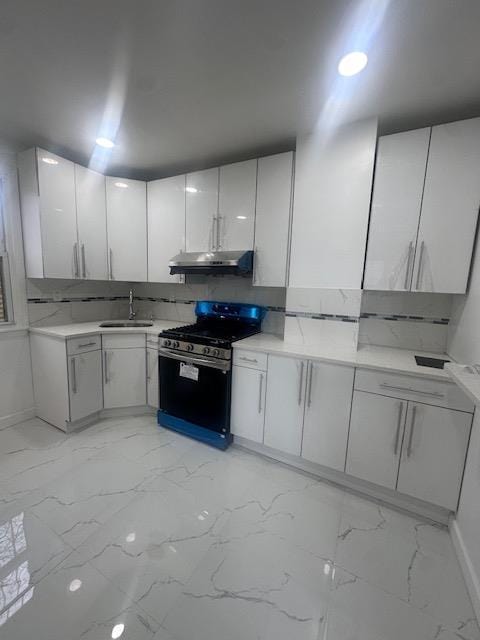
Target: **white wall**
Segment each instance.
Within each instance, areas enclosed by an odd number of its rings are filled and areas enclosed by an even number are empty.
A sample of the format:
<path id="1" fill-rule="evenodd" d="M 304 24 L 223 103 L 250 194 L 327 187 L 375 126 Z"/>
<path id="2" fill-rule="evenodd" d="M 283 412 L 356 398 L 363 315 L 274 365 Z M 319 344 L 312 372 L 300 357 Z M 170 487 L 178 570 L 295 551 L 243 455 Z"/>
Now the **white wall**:
<path id="1" fill-rule="evenodd" d="M 27 326 L 27 314 L 23 251 L 16 168 L 16 152 L 0 146 L 0 178 L 2 182 L 4 203 L 3 208 L 7 247 L 12 281 L 12 292 L 14 312 L 14 325 L 0 327 L 0 429 L 33 415 L 33 392 L 28 334 L 26 330 Z"/>

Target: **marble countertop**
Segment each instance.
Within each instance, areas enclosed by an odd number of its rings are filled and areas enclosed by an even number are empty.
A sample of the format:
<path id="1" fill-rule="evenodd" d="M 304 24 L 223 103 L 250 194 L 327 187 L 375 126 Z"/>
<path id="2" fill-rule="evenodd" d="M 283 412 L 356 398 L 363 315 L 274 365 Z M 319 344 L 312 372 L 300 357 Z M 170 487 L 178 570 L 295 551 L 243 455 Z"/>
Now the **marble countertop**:
<path id="1" fill-rule="evenodd" d="M 74 323 L 64 325 L 37 327 L 30 327 L 30 332 L 49 336 L 56 338 L 65 339 L 86 335 L 119 333 L 150 334 L 157 335 L 164 330 L 186 325 L 186 322 L 181 322 L 166 320 L 154 320 L 152 326 L 148 327 L 124 327 L 118 328 L 100 327 L 102 320 L 90 322 Z"/>
<path id="2" fill-rule="evenodd" d="M 473 369 L 471 365 L 465 365 L 454 363 L 447 363 L 445 368 L 451 378 L 466 394 L 476 405 L 480 404 L 480 374 Z"/>
<path id="3" fill-rule="evenodd" d="M 451 360 L 449 355 L 378 346 L 361 345 L 358 349 L 332 343 L 327 343 L 323 345 L 299 345 L 285 342 L 281 337 L 270 334 L 260 333 L 234 343 L 234 348 L 242 348 L 262 352 L 302 357 L 310 359 L 341 364 L 347 364 L 360 367 L 378 369 L 396 373 L 420 376 L 444 381 L 450 379 L 449 373 L 444 370 L 421 366 L 417 365 L 413 355 L 421 355 Z"/>

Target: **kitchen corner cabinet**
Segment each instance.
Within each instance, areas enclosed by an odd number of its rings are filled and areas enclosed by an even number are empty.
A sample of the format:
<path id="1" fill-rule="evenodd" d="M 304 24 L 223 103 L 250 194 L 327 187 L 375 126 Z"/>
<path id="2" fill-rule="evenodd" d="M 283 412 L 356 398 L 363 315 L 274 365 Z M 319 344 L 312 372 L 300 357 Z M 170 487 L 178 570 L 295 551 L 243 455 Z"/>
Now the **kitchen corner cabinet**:
<path id="1" fill-rule="evenodd" d="M 122 178 L 106 177 L 106 198 L 108 243 L 109 277 L 113 280 L 134 281 L 147 282 L 147 223 L 146 200 L 146 182 Z"/>
<path id="2" fill-rule="evenodd" d="M 184 175 L 158 180 L 147 183 L 148 257 L 148 282 L 184 282 L 184 275 L 170 275 L 168 264 L 171 258 L 185 250 L 185 233 L 186 179 Z"/>
<path id="3" fill-rule="evenodd" d="M 104 405 L 105 409 L 113 408 L 142 406 L 146 405 L 146 350 L 144 334 L 108 334 L 103 336 L 103 383 Z"/>
<path id="4" fill-rule="evenodd" d="M 219 170 L 219 199 L 217 225 L 218 231 L 217 249 L 222 251 L 247 250 L 253 250 L 254 236 L 257 169 L 257 159 L 221 166 Z"/>
<path id="5" fill-rule="evenodd" d="M 287 283 L 287 273 L 289 241 L 293 188 L 293 152 L 287 152 L 258 159 L 255 225 L 255 247 L 253 285 L 269 287 L 285 287 Z"/>
<path id="6" fill-rule="evenodd" d="M 425 292 L 465 293 L 472 254 L 480 200 L 480 117 L 380 138 L 376 166 L 364 284 L 365 289 L 420 291 Z"/>
<path id="7" fill-rule="evenodd" d="M 205 252 L 215 250 L 217 243 L 218 191 L 219 187 L 219 168 L 214 168 L 187 174 L 186 179 L 186 252 Z"/>
<path id="8" fill-rule="evenodd" d="M 74 164 L 68 160 L 38 148 L 34 148 L 19 154 L 18 161 L 20 196 L 25 254 L 26 276 L 36 278 L 66 278 L 71 279 L 80 277 L 76 209 Z"/>

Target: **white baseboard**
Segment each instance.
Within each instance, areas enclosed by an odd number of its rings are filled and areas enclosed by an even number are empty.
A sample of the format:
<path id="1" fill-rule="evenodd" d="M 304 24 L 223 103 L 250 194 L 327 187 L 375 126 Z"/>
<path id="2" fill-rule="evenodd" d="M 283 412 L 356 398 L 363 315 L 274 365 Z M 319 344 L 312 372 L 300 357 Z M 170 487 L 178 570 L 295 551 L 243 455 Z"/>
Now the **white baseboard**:
<path id="1" fill-rule="evenodd" d="M 467 549 L 459 526 L 457 520 L 452 519 L 450 523 L 449 528 L 452 540 L 456 553 L 466 584 L 475 612 L 477 618 L 480 622 L 480 576 L 478 576 L 470 557 Z"/>
<path id="2" fill-rule="evenodd" d="M 0 430 L 9 427 L 13 425 L 30 419 L 35 417 L 35 410 L 32 406 L 32 408 L 26 409 L 4 417 L 0 417 Z"/>

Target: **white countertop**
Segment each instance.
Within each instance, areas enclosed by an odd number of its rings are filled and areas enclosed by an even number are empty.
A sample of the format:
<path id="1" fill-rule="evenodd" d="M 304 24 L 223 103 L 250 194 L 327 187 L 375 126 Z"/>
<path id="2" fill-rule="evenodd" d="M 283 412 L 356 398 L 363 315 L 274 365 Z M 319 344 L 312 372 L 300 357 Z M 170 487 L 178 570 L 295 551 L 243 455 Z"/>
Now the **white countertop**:
<path id="1" fill-rule="evenodd" d="M 328 362 L 382 370 L 403 374 L 427 377 L 431 379 L 446 380 L 450 379 L 448 372 L 444 370 L 421 366 L 417 365 L 413 355 L 421 355 L 451 360 L 449 355 L 378 346 L 360 346 L 358 350 L 346 346 L 329 343 L 322 345 L 299 345 L 285 342 L 281 337 L 272 334 L 260 333 L 234 343 L 234 348 L 241 348 L 270 353 L 301 357 Z"/>
<path id="2" fill-rule="evenodd" d="M 29 329 L 31 333 L 46 335 L 56 338 L 63 339 L 87 335 L 120 333 L 149 334 L 157 335 L 164 330 L 185 325 L 185 322 L 179 322 L 167 320 L 154 320 L 152 326 L 148 327 L 117 327 L 113 328 L 107 327 L 100 327 L 100 323 L 108 321 L 99 321 L 76 323 L 55 326 L 33 327 Z"/>
<path id="3" fill-rule="evenodd" d="M 472 369 L 470 365 L 464 365 L 453 363 L 446 363 L 446 370 L 449 375 L 475 404 L 480 404 L 480 375 L 476 372 L 472 372 Z"/>

